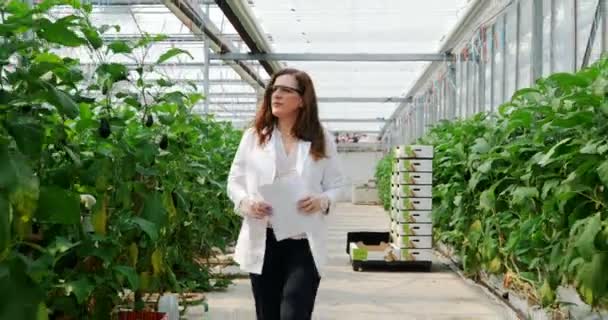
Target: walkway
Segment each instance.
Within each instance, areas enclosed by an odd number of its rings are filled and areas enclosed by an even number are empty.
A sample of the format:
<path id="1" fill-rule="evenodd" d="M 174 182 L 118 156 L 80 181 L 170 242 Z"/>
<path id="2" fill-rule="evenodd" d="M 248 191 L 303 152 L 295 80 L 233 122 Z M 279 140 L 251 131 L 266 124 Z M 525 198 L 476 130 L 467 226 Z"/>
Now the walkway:
<path id="1" fill-rule="evenodd" d="M 432 273 L 416 272 L 353 272 L 345 251 L 346 232 L 351 231 L 388 231 L 388 218 L 381 208 L 373 206 L 357 206 L 349 204 L 340 204 L 334 212 L 334 219 L 330 228 L 329 251 L 330 259 L 326 277 L 321 282 L 315 310 L 315 319 L 379 320 L 390 319 L 509 319 L 507 310 L 486 294 L 477 286 L 461 279 L 458 275 L 450 270 L 443 258 L 436 257 Z M 227 291 L 208 294 L 209 316 L 202 319 L 225 320 L 254 320 L 255 316 L 250 286 L 248 279 L 238 279 Z M 191 308 L 188 313 L 188 319 L 201 319 L 201 308 Z"/>

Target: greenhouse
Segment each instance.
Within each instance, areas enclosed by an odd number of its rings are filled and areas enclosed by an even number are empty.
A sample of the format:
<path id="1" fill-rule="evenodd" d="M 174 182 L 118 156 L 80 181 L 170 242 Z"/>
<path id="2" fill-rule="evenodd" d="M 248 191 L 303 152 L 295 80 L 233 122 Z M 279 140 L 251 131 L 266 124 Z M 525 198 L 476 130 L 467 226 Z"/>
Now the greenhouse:
<path id="1" fill-rule="evenodd" d="M 0 320 L 9 319 L 448 319 L 608 319 L 608 2 L 604 0 L 333 0 L 3 0 L 0 11 Z"/>

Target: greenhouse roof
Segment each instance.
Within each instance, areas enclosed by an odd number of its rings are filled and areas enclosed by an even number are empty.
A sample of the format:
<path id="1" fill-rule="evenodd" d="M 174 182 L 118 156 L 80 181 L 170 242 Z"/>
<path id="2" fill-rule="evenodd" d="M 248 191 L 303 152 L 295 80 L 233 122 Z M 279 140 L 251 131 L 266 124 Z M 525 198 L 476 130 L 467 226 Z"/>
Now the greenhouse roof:
<path id="1" fill-rule="evenodd" d="M 250 120 L 256 107 L 257 93 L 268 80 L 270 71 L 287 66 L 302 69 L 310 74 L 315 84 L 320 103 L 320 116 L 328 128 L 335 131 L 379 132 L 431 59 L 438 59 L 441 40 L 454 26 L 467 5 L 467 0 L 445 0 L 405 1 L 383 0 L 370 1 L 358 0 L 288 0 L 284 1 L 268 0 L 193 1 L 177 0 L 94 0 L 93 22 L 98 25 L 115 24 L 120 26 L 120 32 L 108 31 L 105 35 L 107 41 L 118 39 L 128 40 L 138 38 L 142 33 L 167 35 L 168 39 L 153 46 L 146 58 L 155 59 L 170 47 L 188 50 L 194 58 L 182 56 L 169 60 L 157 71 L 178 82 L 192 80 L 203 90 L 206 58 L 204 40 L 213 37 L 210 46 L 213 53 L 209 58 L 209 111 L 217 114 L 219 118 L 240 121 Z M 276 53 L 276 57 L 266 55 L 258 60 L 230 60 L 220 54 L 230 53 L 242 56 L 255 50 L 264 54 Z M 84 64 L 96 65 L 85 51 L 72 50 L 71 54 L 78 56 Z M 246 28 L 232 26 L 235 16 Z M 211 46 L 218 39 L 224 44 L 222 48 Z M 251 49 L 252 41 L 258 44 L 258 48 Z M 118 56 L 113 58 L 123 62 L 129 62 Z M 261 36 L 256 39 L 253 29 Z M 191 18 L 201 16 L 200 20 Z"/>

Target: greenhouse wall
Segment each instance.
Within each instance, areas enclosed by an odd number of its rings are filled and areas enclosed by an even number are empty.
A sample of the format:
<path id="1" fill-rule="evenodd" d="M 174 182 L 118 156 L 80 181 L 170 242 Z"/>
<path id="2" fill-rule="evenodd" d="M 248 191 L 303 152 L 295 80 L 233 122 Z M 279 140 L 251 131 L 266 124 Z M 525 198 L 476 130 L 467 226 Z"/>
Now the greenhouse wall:
<path id="1" fill-rule="evenodd" d="M 557 72 L 574 72 L 582 69 L 584 56 L 589 41 L 596 10 L 599 10 L 596 33 L 591 48 L 588 64 L 595 62 L 608 47 L 608 14 L 606 0 L 515 0 L 511 1 L 480 1 L 482 8 L 474 16 L 466 29 L 456 33 L 461 39 L 448 39 L 443 42 L 456 41 L 452 49 L 453 57 L 445 62 L 431 63 L 418 80 L 409 95 L 409 101 L 401 105 L 395 117 L 387 124 L 383 139 L 386 146 L 411 143 L 421 136 L 438 121 L 469 117 L 480 112 L 493 112 L 503 103 L 509 100 L 513 93 L 519 89 L 531 86 L 536 79 Z"/>

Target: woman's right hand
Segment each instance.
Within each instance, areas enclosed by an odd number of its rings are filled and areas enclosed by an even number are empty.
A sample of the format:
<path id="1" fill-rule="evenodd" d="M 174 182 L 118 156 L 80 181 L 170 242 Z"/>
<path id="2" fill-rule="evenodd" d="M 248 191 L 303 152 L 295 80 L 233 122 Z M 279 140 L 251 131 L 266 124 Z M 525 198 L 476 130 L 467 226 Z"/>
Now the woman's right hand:
<path id="1" fill-rule="evenodd" d="M 272 214 L 272 209 L 271 205 L 263 201 L 257 201 L 249 199 L 244 199 L 241 203 L 241 211 L 245 213 L 245 214 L 249 216 L 257 219 L 261 219 Z"/>

